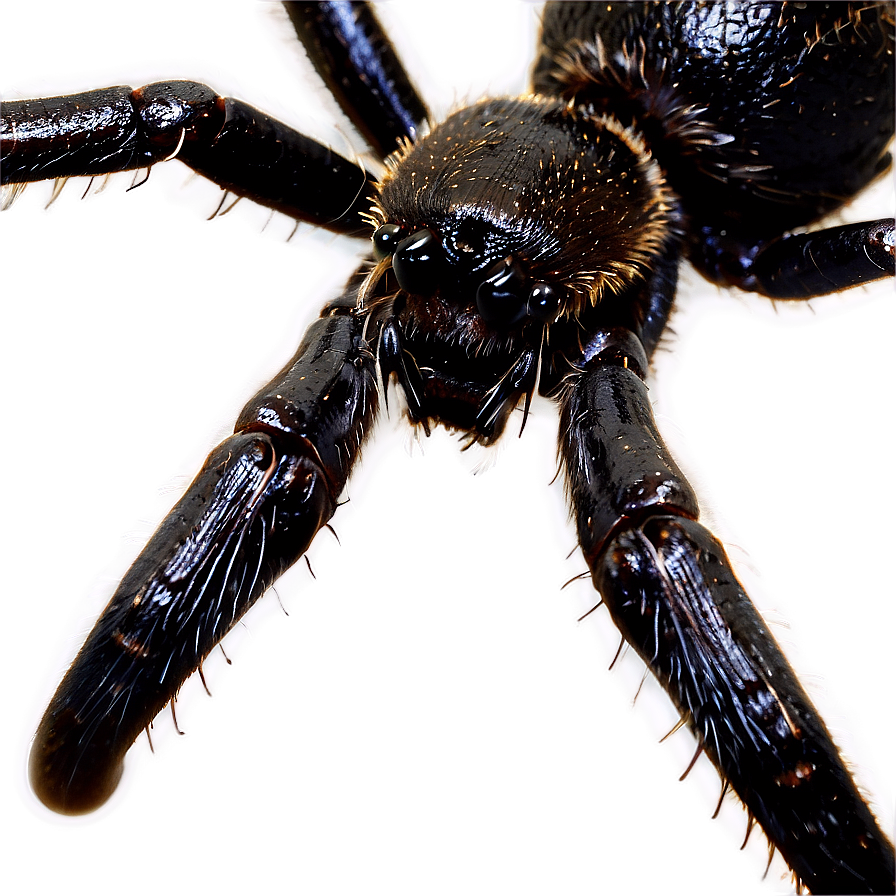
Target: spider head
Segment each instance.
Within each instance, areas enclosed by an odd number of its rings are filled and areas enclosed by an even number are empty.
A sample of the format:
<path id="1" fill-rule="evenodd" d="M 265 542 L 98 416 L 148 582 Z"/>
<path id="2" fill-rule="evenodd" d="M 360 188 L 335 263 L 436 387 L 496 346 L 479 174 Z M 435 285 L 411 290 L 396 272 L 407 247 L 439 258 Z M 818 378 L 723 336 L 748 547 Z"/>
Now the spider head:
<path id="1" fill-rule="evenodd" d="M 397 283 L 410 297 L 434 298 L 477 315 L 479 324 L 492 331 L 509 331 L 531 322 L 544 325 L 597 304 L 604 292 L 621 292 L 662 248 L 671 227 L 671 202 L 657 166 L 636 136 L 611 119 L 595 119 L 558 101 L 533 97 L 482 102 L 456 113 L 415 144 L 407 144 L 389 162 L 389 172 L 381 184 L 373 246 L 378 260 L 390 258 Z"/>
<path id="2" fill-rule="evenodd" d="M 507 329 L 528 319 L 547 324 L 555 318 L 560 308 L 560 288 L 544 282 L 533 282 L 521 261 L 511 253 L 492 261 L 496 254 L 481 253 L 478 258 L 486 257 L 492 262 L 473 279 L 467 271 L 467 280 L 473 280 L 469 287 L 474 291 L 476 307 L 483 321 L 496 329 Z M 463 265 L 450 263 L 443 240 L 429 227 L 408 234 L 397 224 L 384 224 L 377 229 L 373 238 L 375 256 L 380 260 L 391 256 L 393 271 L 400 287 L 408 294 L 431 295 L 463 272 Z"/>

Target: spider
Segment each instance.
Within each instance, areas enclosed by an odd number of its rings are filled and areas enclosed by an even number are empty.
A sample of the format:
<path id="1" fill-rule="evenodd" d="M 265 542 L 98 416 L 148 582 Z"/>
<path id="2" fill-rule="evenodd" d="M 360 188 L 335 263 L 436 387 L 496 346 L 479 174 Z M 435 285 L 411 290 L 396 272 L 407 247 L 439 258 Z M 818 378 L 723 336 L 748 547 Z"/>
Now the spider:
<path id="1" fill-rule="evenodd" d="M 219 697 L 219 699 L 224 699 L 221 688 L 218 688 L 217 692 Z M 374 501 L 377 499 L 375 498 L 374 498 L 369 499 Z M 131 196 L 133 197 L 129 197 L 130 199 L 134 199 L 135 197 Z M 228 684 L 228 687 L 231 687 L 233 685 Z M 508 605 L 513 607 L 513 604 Z M 639 833 L 639 840 L 641 835 Z M 617 887 L 613 887 L 617 889 L 619 888 Z M 645 809 L 645 813 L 646 815 L 646 811 Z M 341 531 L 341 526 L 340 529 Z"/>

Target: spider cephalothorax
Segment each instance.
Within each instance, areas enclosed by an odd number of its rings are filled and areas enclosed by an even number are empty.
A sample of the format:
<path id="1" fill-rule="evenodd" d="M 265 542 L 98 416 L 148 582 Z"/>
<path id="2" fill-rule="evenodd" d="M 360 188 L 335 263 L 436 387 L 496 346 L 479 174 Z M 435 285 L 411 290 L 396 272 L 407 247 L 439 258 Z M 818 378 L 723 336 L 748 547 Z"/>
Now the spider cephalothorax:
<path id="1" fill-rule="evenodd" d="M 639 318 L 643 303 L 636 289 L 655 260 L 676 240 L 677 206 L 658 167 L 635 132 L 608 116 L 591 116 L 564 102 L 535 96 L 481 102 L 456 112 L 416 143 L 407 142 L 388 162 L 388 173 L 380 185 L 373 216 L 380 222 L 372 241 L 380 263 L 370 277 L 377 281 L 391 262 L 393 289 L 380 289 L 392 315 L 379 356 L 387 376 L 393 372 L 410 395 L 409 414 L 414 422 L 436 421 L 468 431 L 478 441 L 494 441 L 519 398 L 536 390 L 543 372 L 542 391 L 550 391 L 570 368 L 568 362 L 551 354 L 557 344 L 563 353 L 572 333 L 612 324 L 624 305 L 627 319 Z M 461 386 L 456 373 L 462 360 L 466 375 Z"/>
<path id="2" fill-rule="evenodd" d="M 673 205 L 658 166 L 635 133 L 608 116 L 592 117 L 558 100 L 531 97 L 480 102 L 457 112 L 415 144 L 408 144 L 394 156 L 380 188 L 377 215 L 384 223 L 374 240 L 376 246 L 388 235 L 393 262 L 399 285 L 412 295 L 440 294 L 461 308 L 475 304 L 487 326 L 504 331 L 530 320 L 549 323 L 558 317 L 578 314 L 607 292 L 620 292 L 638 277 L 669 240 Z"/>

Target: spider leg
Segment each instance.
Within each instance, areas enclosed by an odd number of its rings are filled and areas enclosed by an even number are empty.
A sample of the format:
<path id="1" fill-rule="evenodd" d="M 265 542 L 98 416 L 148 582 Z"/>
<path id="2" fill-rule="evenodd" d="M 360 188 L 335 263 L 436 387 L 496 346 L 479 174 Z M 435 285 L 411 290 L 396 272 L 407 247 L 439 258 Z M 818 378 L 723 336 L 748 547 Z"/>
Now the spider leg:
<path id="1" fill-rule="evenodd" d="M 363 320 L 353 312 L 357 289 L 350 289 L 311 325 L 294 359 L 243 408 L 234 434 L 215 449 L 183 497 L 171 511 L 123 579 L 56 692 L 38 728 L 30 760 L 30 773 L 35 792 L 51 809 L 74 814 L 90 811 L 106 800 L 118 784 L 128 748 L 223 637 L 279 575 L 303 555 L 317 531 L 328 523 L 377 410 L 375 361 L 362 338 Z"/>
<path id="2" fill-rule="evenodd" d="M 562 397 L 561 451 L 581 545 L 596 587 L 620 630 L 666 689 L 708 756 L 801 880 L 814 892 L 893 892 L 894 851 L 855 786 L 824 725 L 770 633 L 737 580 L 722 546 L 698 521 L 697 500 L 658 434 L 642 377 L 644 357 L 632 335 L 619 331 L 595 363 L 569 383 Z"/>
<path id="3" fill-rule="evenodd" d="M 4 102 L 0 123 L 2 185 L 73 176 L 92 176 L 142 168 L 176 157 L 223 188 L 298 219 L 350 234 L 369 229 L 363 216 L 370 208 L 373 179 L 363 168 L 240 100 L 222 97 L 204 85 L 188 81 L 168 81 L 148 85 L 142 88 L 115 87 L 62 97 Z"/>
<path id="4" fill-rule="evenodd" d="M 370 2 L 284 2 L 284 7 L 311 61 L 344 112 L 381 158 L 394 151 L 402 138 L 413 140 L 428 117 L 427 110 L 378 20 Z"/>
<path id="5" fill-rule="evenodd" d="M 788 234 L 753 245 L 747 241 L 707 231 L 705 242 L 692 260 L 711 279 L 725 285 L 732 285 L 776 299 L 805 299 L 827 294 L 894 275 L 896 271 L 896 237 L 893 218 L 848 224 L 802 234 Z"/>

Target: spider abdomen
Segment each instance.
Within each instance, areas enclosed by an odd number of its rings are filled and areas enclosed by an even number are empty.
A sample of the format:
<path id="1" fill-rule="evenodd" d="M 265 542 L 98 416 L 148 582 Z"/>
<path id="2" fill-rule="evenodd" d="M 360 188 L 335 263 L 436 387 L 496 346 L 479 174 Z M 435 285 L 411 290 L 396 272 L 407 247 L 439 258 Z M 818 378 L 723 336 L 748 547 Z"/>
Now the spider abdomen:
<path id="1" fill-rule="evenodd" d="M 646 133 L 654 155 L 661 159 L 677 192 L 689 194 L 691 208 L 700 208 L 701 216 L 737 218 L 769 232 L 803 224 L 834 208 L 867 184 L 886 164 L 885 150 L 892 136 L 893 84 L 893 10 L 890 4 L 838 3 L 819 8 L 811 3 L 682 3 L 592 4 L 575 14 L 554 4 L 547 5 L 545 30 L 558 50 L 556 58 L 542 57 L 535 71 L 535 86 L 612 113 Z"/>

